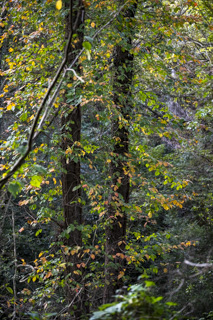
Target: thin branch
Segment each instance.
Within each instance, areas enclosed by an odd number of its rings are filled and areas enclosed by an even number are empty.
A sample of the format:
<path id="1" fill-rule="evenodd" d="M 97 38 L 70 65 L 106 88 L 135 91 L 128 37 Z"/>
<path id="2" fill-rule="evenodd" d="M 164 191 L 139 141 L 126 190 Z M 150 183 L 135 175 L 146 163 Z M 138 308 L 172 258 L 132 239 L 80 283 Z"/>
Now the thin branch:
<path id="1" fill-rule="evenodd" d="M 165 120 L 161 114 L 155 110 L 151 109 L 147 104 L 142 104 L 140 103 L 139 105 L 144 108 L 148 110 L 154 114 L 157 118 L 161 118 L 161 119 Z"/>
<path id="2" fill-rule="evenodd" d="M 72 39 L 73 32 L 71 29 L 69 36 L 66 46 L 65 51 L 65 56 L 58 69 L 54 78 L 47 91 L 39 108 L 34 119 L 34 121 L 31 128 L 28 140 L 27 148 L 25 152 L 17 161 L 12 167 L 6 177 L 2 178 L 0 181 L 0 189 L 6 184 L 9 179 L 21 166 L 30 152 L 32 148 L 33 139 L 36 127 L 38 123 L 39 119 L 40 116 L 43 110 L 45 105 L 49 98 L 51 93 L 59 78 L 61 74 L 61 73 L 65 66 L 68 58 L 68 50 L 70 43 Z"/>
<path id="3" fill-rule="evenodd" d="M 187 260 L 184 260 L 184 263 L 187 265 L 200 268 L 211 268 L 213 267 L 213 263 L 200 263 L 202 264 L 198 263 L 193 263 Z"/>
<path id="4" fill-rule="evenodd" d="M 23 265 L 22 263 L 21 265 L 17 265 L 17 268 L 21 268 L 20 267 L 24 268 L 28 268 L 32 270 L 33 273 L 35 271 L 34 267 L 28 264 Z M 25 282 L 27 279 L 28 281 L 29 275 L 30 274 L 28 274 L 24 276 L 18 281 L 21 283 Z"/>
<path id="5" fill-rule="evenodd" d="M 69 304 L 68 306 L 64 307 L 61 311 L 57 313 L 57 315 L 54 319 L 54 320 L 58 319 L 58 316 L 62 314 L 71 307 L 80 293 L 81 293 L 82 289 L 83 288 L 81 288 L 70 303 Z"/>
<path id="6" fill-rule="evenodd" d="M 75 77 L 79 80 L 80 80 L 81 84 L 82 83 L 86 82 L 79 76 L 77 74 L 75 70 L 71 68 L 67 68 L 66 71 L 72 71 Z"/>
<path id="7" fill-rule="evenodd" d="M 189 303 L 180 310 L 175 313 L 169 320 L 173 320 L 178 314 L 183 315 L 183 311 L 188 307 L 191 307 L 191 310 L 185 314 L 184 315 L 186 315 L 192 312 L 193 311 L 193 307 L 191 303 Z"/>
<path id="8" fill-rule="evenodd" d="M 16 317 L 16 310 L 17 292 L 16 284 L 17 274 L 17 260 L 16 243 L 15 225 L 15 216 L 13 208 L 12 210 L 12 225 L 13 237 L 14 255 L 14 267 L 13 284 L 13 294 L 14 298 L 13 305 L 13 311 L 12 320 L 14 320 Z"/>
<path id="9" fill-rule="evenodd" d="M 172 296 L 180 290 L 184 284 L 185 280 L 183 279 L 181 279 L 181 281 L 179 285 L 176 289 L 169 293 L 169 300 L 171 300 Z"/>

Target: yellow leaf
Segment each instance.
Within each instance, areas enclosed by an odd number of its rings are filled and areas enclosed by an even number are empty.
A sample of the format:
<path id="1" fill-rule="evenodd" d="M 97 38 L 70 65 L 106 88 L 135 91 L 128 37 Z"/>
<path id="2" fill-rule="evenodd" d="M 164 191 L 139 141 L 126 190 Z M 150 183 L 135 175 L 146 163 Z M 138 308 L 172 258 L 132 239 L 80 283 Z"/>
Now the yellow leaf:
<path id="1" fill-rule="evenodd" d="M 62 2 L 63 1 L 59 0 L 56 2 L 56 9 L 59 10 L 62 8 Z"/>
<path id="2" fill-rule="evenodd" d="M 118 276 L 118 279 L 122 278 L 124 276 L 124 272 L 122 271 L 121 270 Z"/>
<path id="3" fill-rule="evenodd" d="M 137 212 L 140 212 L 141 214 L 142 210 L 139 206 L 135 206 L 135 210 L 136 208 Z"/>
<path id="4" fill-rule="evenodd" d="M 52 277 L 52 272 L 51 271 L 47 272 L 47 273 L 44 278 L 44 279 L 48 279 L 51 275 Z"/>
<path id="5" fill-rule="evenodd" d="M 28 204 L 30 200 L 22 200 L 24 201 L 19 201 L 18 205 L 21 206 Z"/>
<path id="6" fill-rule="evenodd" d="M 152 218 L 152 212 L 149 212 L 148 215 L 149 218 Z"/>
<path id="7" fill-rule="evenodd" d="M 47 262 L 47 261 L 45 257 L 41 257 L 41 259 L 40 259 L 43 265 L 44 264 Z"/>
<path id="8" fill-rule="evenodd" d="M 74 270 L 73 273 L 79 275 L 80 274 L 79 271 Z"/>
<path id="9" fill-rule="evenodd" d="M 12 52 L 13 50 L 13 48 L 11 48 L 7 51 Z"/>
<path id="10" fill-rule="evenodd" d="M 36 281 L 36 277 L 35 275 L 32 279 L 33 283 L 34 282 Z"/>
<path id="11" fill-rule="evenodd" d="M 169 210 L 169 206 L 166 204 L 162 204 L 162 205 L 165 210 Z"/>
<path id="12" fill-rule="evenodd" d="M 8 110 L 14 109 L 12 108 L 16 105 L 14 103 L 10 103 L 7 107 L 7 111 Z"/>
<path id="13" fill-rule="evenodd" d="M 169 269 L 165 268 L 163 269 L 164 273 L 167 273 L 169 271 L 167 270 Z"/>
<path id="14" fill-rule="evenodd" d="M 94 260 L 95 259 L 95 255 L 93 254 L 91 254 L 90 257 Z"/>
<path id="15" fill-rule="evenodd" d="M 91 24 L 92 29 L 93 28 L 95 27 L 95 23 L 93 21 Z"/>
<path id="16" fill-rule="evenodd" d="M 90 249 L 86 249 L 85 248 L 84 253 L 89 253 L 90 251 Z"/>
<path id="17" fill-rule="evenodd" d="M 102 217 L 106 212 L 107 211 L 102 211 L 99 215 L 99 217 Z"/>
<path id="18" fill-rule="evenodd" d="M 22 263 L 22 265 L 26 265 L 26 263 L 24 259 L 21 259 Z"/>

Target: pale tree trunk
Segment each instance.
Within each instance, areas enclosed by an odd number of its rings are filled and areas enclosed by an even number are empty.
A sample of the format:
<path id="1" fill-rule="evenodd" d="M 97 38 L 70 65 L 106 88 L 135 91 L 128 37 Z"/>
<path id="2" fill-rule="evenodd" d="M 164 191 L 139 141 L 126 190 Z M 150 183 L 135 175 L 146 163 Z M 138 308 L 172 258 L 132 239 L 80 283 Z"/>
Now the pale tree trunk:
<path id="1" fill-rule="evenodd" d="M 65 255 L 66 264 L 67 286 L 67 297 L 72 318 L 70 319 L 79 319 L 84 311 L 84 290 L 82 280 L 82 275 L 77 273 L 82 270 L 76 266 L 81 263 L 81 254 L 82 238 L 81 231 L 77 227 L 82 226 L 82 209 L 80 201 L 81 197 L 81 188 L 78 188 L 80 184 L 80 160 L 78 155 L 81 132 L 81 108 L 80 104 L 74 104 L 67 103 L 67 95 L 70 89 L 67 86 L 64 93 L 64 102 L 62 108 L 62 115 L 61 128 L 62 134 L 62 149 L 65 153 L 68 150 L 72 150 L 72 154 L 68 153 L 62 157 L 62 166 L 63 170 L 62 175 L 63 206 L 64 216 L 65 230 L 69 230 L 69 238 L 65 240 L 66 246 L 70 248 L 69 255 Z M 68 39 L 70 32 L 78 36 L 73 40 L 72 38 L 69 48 L 67 65 L 69 66 L 82 48 L 83 39 L 84 17 L 84 6 L 82 0 L 70 0 L 65 3 L 67 9 L 69 9 L 69 15 L 66 16 L 66 39 Z M 73 83 L 73 73 L 70 71 L 69 77 L 67 77 L 67 83 Z M 76 73 L 80 73 L 79 65 L 75 69 Z"/>
<path id="2" fill-rule="evenodd" d="M 113 99 L 115 111 L 112 126 L 112 135 L 114 142 L 113 159 L 111 163 L 110 174 L 112 177 L 112 187 L 107 215 L 105 257 L 105 276 L 104 303 L 112 301 L 116 290 L 122 286 L 122 277 L 124 270 L 124 254 L 125 246 L 126 224 L 127 217 L 124 209 L 120 209 L 129 201 L 129 186 L 128 163 L 129 141 L 129 132 L 128 127 L 132 107 L 131 102 L 131 87 L 133 76 L 133 56 L 130 52 L 132 44 L 132 30 L 129 31 L 130 23 L 134 17 L 136 11 L 137 3 L 135 0 L 130 7 L 120 14 L 119 21 L 121 21 L 118 28 L 126 32 L 125 40 L 127 44 L 123 46 L 117 45 L 115 46 L 113 55 L 114 59 L 113 64 L 114 73 L 113 84 Z"/>

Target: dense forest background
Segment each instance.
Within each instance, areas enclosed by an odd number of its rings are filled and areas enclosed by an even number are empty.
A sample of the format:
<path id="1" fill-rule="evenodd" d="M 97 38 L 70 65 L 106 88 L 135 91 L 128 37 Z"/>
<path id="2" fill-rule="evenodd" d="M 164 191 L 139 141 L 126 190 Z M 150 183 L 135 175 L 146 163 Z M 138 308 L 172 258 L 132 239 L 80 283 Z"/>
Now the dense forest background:
<path id="1" fill-rule="evenodd" d="M 213 29 L 213 7 L 210 0 L 57 0 L 2 0 L 0 8 L 0 238 L 0 319 L 47 320 L 76 319 L 140 320 L 149 319 L 194 319 L 198 320 L 213 319 L 213 169 L 213 133 L 212 128 L 213 112 L 212 67 Z"/>

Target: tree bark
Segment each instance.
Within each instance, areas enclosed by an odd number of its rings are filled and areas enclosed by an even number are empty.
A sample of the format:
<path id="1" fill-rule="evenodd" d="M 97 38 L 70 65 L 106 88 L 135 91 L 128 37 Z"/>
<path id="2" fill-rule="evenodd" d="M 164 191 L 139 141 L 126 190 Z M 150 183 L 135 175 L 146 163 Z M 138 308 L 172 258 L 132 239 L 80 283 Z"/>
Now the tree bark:
<path id="1" fill-rule="evenodd" d="M 110 173 L 112 177 L 112 188 L 109 201 L 109 207 L 107 215 L 105 255 L 105 282 L 104 295 L 103 299 L 105 303 L 111 302 L 115 293 L 122 285 L 122 276 L 124 273 L 124 259 L 125 241 L 127 218 L 124 206 L 129 202 L 129 182 L 128 163 L 129 141 L 129 123 L 132 106 L 131 105 L 131 87 L 133 76 L 133 60 L 134 56 L 130 52 L 132 44 L 132 37 L 131 22 L 135 15 L 137 4 L 135 0 L 130 7 L 120 14 L 119 20 L 118 31 L 126 32 L 125 39 L 126 43 L 124 46 L 116 45 L 114 49 L 114 55 L 113 67 L 114 71 L 113 86 L 113 99 L 115 111 L 114 114 L 114 119 L 112 123 L 112 136 L 114 143 L 113 158 L 111 162 Z"/>
<path id="2" fill-rule="evenodd" d="M 62 138 L 62 149 L 64 153 L 62 160 L 62 180 L 63 206 L 65 229 L 68 233 L 65 243 L 74 253 L 65 256 L 66 264 L 67 288 L 67 297 L 71 314 L 73 319 L 79 320 L 84 310 L 84 306 L 82 277 L 80 273 L 81 269 L 76 266 L 81 263 L 81 255 L 82 237 L 81 232 L 78 227 L 82 225 L 82 209 L 80 201 L 81 197 L 80 176 L 80 168 L 79 149 L 81 134 L 81 107 L 79 103 L 71 105 L 67 101 L 67 96 L 72 88 L 70 89 L 66 87 L 64 94 L 63 112 L 61 124 Z M 66 16 L 66 28 L 65 37 L 68 39 L 70 32 L 78 36 L 69 45 L 68 59 L 67 64 L 70 65 L 82 48 L 83 39 L 84 15 L 84 8 L 82 0 L 72 0 L 65 3 L 66 9 L 69 9 L 69 15 Z M 69 74 L 68 83 L 73 82 L 73 74 Z M 77 73 L 81 73 L 79 64 L 75 69 Z M 72 154 L 66 153 L 67 150 L 72 150 Z"/>

